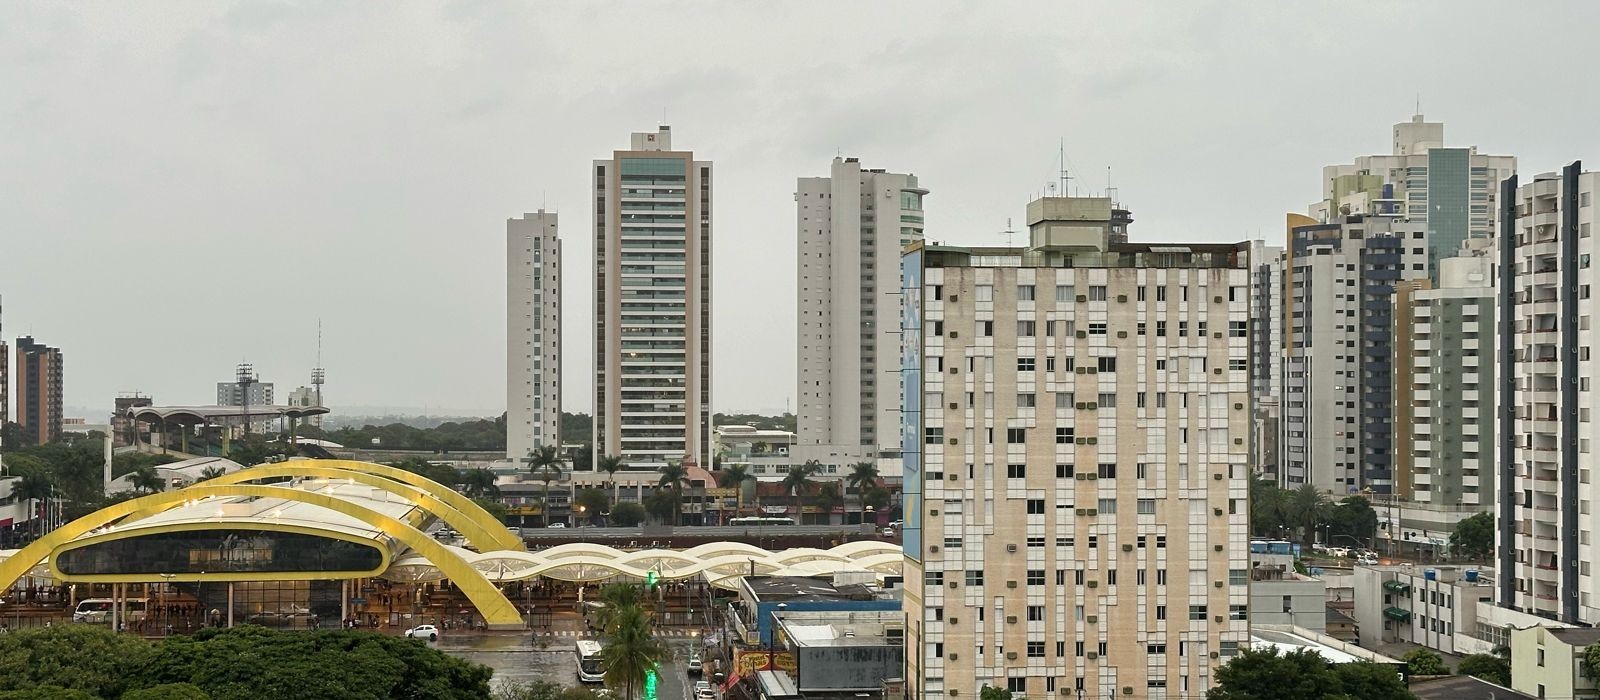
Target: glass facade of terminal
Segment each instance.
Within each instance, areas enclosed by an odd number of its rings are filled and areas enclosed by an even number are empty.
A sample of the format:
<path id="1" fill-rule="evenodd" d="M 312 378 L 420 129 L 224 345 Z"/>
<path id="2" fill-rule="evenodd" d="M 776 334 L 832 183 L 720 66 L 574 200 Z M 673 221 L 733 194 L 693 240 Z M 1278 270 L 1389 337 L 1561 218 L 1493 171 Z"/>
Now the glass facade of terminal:
<path id="1" fill-rule="evenodd" d="M 158 533 L 101 542 L 63 552 L 58 555 L 57 568 L 65 575 L 152 574 L 192 574 L 234 572 L 280 573 L 289 572 L 374 571 L 383 565 L 383 555 L 377 547 L 307 534 L 246 529 L 207 529 L 201 530 Z"/>

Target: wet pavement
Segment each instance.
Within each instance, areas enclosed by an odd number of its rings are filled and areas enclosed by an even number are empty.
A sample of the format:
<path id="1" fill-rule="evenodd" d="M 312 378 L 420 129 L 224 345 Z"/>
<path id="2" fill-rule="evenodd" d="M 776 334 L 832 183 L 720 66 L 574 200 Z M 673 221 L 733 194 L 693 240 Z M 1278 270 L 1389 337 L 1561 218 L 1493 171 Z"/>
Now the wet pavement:
<path id="1" fill-rule="evenodd" d="M 455 657 L 487 666 L 494 671 L 492 686 L 498 687 L 506 683 L 524 683 L 541 680 L 568 686 L 578 686 L 575 639 L 548 635 L 537 636 L 528 632 L 485 632 L 477 633 L 446 634 L 431 646 Z M 691 644 L 691 639 L 666 639 L 674 654 L 674 661 L 662 663 L 655 696 L 661 700 L 685 700 L 692 682 L 683 669 L 682 659 L 686 658 Z"/>

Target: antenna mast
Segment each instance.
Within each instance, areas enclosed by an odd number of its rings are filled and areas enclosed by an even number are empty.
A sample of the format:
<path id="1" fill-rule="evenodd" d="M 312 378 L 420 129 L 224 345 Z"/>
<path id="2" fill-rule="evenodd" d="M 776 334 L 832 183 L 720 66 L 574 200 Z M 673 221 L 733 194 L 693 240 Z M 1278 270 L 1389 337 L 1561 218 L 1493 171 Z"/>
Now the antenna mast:
<path id="1" fill-rule="evenodd" d="M 317 354 L 316 365 L 312 371 L 312 382 L 314 390 L 316 405 L 320 407 L 323 405 L 322 400 L 322 386 L 325 381 L 325 371 L 322 364 L 322 329 L 321 320 L 319 317 L 317 325 Z"/>

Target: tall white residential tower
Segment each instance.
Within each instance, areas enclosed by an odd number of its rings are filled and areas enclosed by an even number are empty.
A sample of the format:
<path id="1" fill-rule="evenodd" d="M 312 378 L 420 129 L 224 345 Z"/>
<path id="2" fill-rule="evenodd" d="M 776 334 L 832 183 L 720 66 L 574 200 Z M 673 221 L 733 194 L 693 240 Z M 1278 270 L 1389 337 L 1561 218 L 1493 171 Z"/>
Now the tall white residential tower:
<path id="1" fill-rule="evenodd" d="M 662 126 L 655 132 L 632 133 L 630 148 L 593 163 L 595 267 L 595 396 L 594 435 L 595 463 L 603 455 L 620 455 L 630 470 L 652 471 L 674 459 L 709 467 L 711 456 L 712 163 L 695 160 L 692 152 L 672 150 L 670 127 Z"/>
<path id="2" fill-rule="evenodd" d="M 561 256 L 557 213 L 541 211 L 508 220 L 506 233 L 507 345 L 506 353 L 507 457 L 513 460 L 521 459 L 538 446 L 560 446 L 561 378 L 561 276 L 559 267 Z"/>
<path id="3" fill-rule="evenodd" d="M 903 247 L 924 237 L 923 197 L 927 194 L 913 175 L 863 169 L 857 158 L 834 158 L 829 177 L 800 178 L 797 185 L 798 395 L 796 459 L 855 461 L 899 457 L 899 415 L 902 391 L 900 380 L 900 258 Z"/>

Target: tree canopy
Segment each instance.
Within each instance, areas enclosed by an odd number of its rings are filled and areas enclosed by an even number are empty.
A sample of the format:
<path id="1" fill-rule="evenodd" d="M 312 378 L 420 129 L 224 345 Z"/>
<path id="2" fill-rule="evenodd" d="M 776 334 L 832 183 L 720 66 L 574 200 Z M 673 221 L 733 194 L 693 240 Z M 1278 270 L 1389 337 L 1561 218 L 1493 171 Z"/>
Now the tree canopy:
<path id="1" fill-rule="evenodd" d="M 300 697 L 339 700 L 369 700 L 375 698 L 408 698 L 432 700 L 464 700 L 489 696 L 490 669 L 454 658 L 412 640 L 366 632 L 341 630 L 280 632 L 249 626 L 227 629 L 205 629 L 192 636 L 171 637 L 155 644 L 95 626 L 63 625 L 0 635 L 0 698 L 83 700 L 122 698 L 126 700 L 252 700 L 265 697 Z"/>
<path id="2" fill-rule="evenodd" d="M 1445 664 L 1441 655 L 1427 648 L 1417 648 L 1409 651 L 1399 658 L 1407 663 L 1409 674 L 1415 676 L 1449 675 L 1450 671 Z"/>
<path id="3" fill-rule="evenodd" d="M 1491 654 L 1474 654 L 1463 658 L 1457 665 L 1457 673 L 1474 677 L 1503 686 L 1509 686 L 1511 681 L 1510 665 L 1508 660 Z"/>
<path id="4" fill-rule="evenodd" d="M 1294 698 L 1308 700 L 1345 700 L 1353 698 L 1364 700 L 1417 700 L 1407 689 L 1398 673 L 1390 666 L 1368 662 L 1332 664 L 1313 651 L 1298 650 L 1282 654 L 1274 647 L 1260 650 L 1243 650 L 1216 672 L 1216 685 L 1206 693 L 1207 700 L 1269 700 L 1279 698 Z"/>
<path id="5" fill-rule="evenodd" d="M 1494 544 L 1494 516 L 1487 512 L 1480 512 L 1457 523 L 1449 539 L 1450 549 L 1458 555 L 1476 559 L 1484 559 L 1492 555 Z"/>

